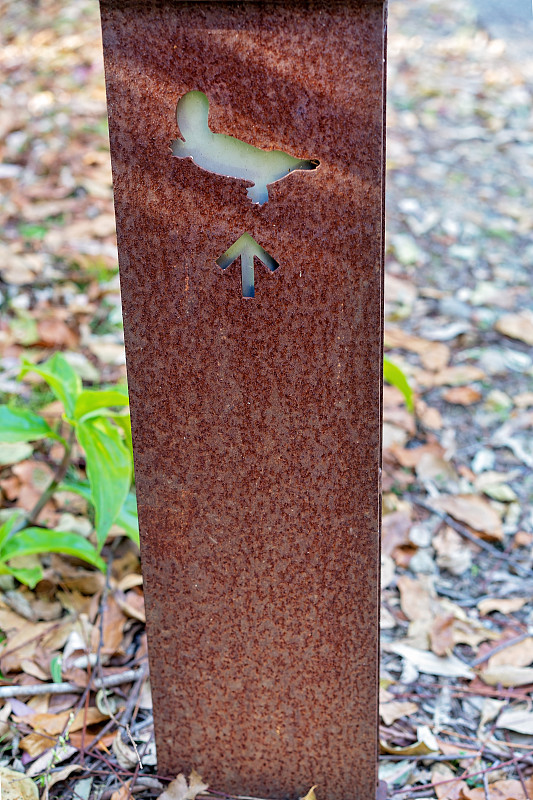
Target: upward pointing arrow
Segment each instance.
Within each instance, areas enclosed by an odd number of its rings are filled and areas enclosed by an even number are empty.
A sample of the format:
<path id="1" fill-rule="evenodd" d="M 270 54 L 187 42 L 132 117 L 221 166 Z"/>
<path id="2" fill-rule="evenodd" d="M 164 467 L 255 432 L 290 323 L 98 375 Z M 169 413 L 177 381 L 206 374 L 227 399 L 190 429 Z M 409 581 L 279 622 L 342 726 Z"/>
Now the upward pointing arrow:
<path id="1" fill-rule="evenodd" d="M 224 270 L 232 264 L 240 256 L 241 264 L 242 296 L 248 298 L 254 298 L 255 294 L 254 281 L 254 257 L 256 257 L 273 273 L 279 266 L 278 262 L 258 244 L 252 236 L 245 232 L 236 242 L 229 247 L 227 251 L 216 260 L 217 265 Z"/>

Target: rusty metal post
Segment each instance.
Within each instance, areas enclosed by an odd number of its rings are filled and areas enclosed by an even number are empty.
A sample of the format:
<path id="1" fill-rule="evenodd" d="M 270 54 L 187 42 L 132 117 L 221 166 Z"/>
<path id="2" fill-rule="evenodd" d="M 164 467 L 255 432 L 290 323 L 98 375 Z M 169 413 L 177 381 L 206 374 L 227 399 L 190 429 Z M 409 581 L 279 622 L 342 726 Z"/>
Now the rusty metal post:
<path id="1" fill-rule="evenodd" d="M 159 772 L 170 775 L 195 767 L 210 785 L 228 793 L 295 799 L 316 782 L 319 800 L 367 800 L 375 795 L 377 755 L 380 409 L 382 331 L 384 0 L 289 0 L 285 2 L 180 2 L 176 0 L 101 0 L 115 198 Z M 210 104 L 201 152 L 191 147 L 185 112 L 176 122 L 176 105 L 184 97 L 194 113 Z M 216 142 L 234 151 L 236 139 L 248 145 L 229 165 L 213 166 L 210 147 Z M 286 171 L 274 174 L 278 156 Z"/>

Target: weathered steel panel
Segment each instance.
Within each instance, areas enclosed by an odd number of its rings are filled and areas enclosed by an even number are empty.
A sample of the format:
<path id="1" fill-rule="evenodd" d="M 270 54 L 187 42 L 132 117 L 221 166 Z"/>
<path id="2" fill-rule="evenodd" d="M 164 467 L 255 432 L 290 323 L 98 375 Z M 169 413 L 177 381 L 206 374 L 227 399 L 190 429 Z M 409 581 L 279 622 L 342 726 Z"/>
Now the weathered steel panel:
<path id="1" fill-rule="evenodd" d="M 377 726 L 379 514 L 384 33 L 384 3 L 353 0 L 240 3 L 101 0 L 116 210 L 159 770 L 170 775 L 195 767 L 212 786 L 230 793 L 296 798 L 317 782 L 320 800 L 368 800 L 376 791 Z M 269 202 L 255 206 L 246 194 L 251 183 L 205 171 L 189 159 L 172 157 L 170 143 L 179 136 L 175 113 L 178 100 L 191 90 L 203 91 L 210 100 L 209 127 L 261 148 L 321 161 L 317 169 L 295 172 L 269 187 Z M 221 257 L 246 232 L 273 258 L 269 270 L 255 259 L 255 296 L 244 297 L 239 265 Z"/>

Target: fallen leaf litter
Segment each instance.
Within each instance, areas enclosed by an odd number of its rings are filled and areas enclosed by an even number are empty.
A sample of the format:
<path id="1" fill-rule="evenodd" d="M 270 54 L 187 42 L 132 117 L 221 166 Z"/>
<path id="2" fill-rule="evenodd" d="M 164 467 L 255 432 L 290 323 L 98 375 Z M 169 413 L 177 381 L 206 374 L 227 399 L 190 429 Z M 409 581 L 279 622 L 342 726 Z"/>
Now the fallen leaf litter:
<path id="1" fill-rule="evenodd" d="M 384 411 L 383 648 L 380 713 L 382 718 L 380 774 L 392 794 L 473 800 L 520 800 L 533 796 L 532 723 L 533 651 L 528 633 L 531 623 L 533 521 L 531 502 L 533 376 L 531 290 L 533 175 L 531 169 L 533 60 L 528 52 L 477 27 L 472 1 L 395 0 L 389 12 L 388 276 L 385 288 L 388 354 L 408 375 L 416 394 L 416 420 L 406 411 L 400 394 L 386 386 Z M 42 1 L 37 10 L 24 3 L 1 7 L 5 43 L 0 56 L 6 76 L 1 120 L 0 215 L 5 234 L 0 253 L 0 289 L 6 310 L 0 325 L 0 391 L 28 401 L 39 384 L 15 381 L 21 354 L 37 359 L 62 348 L 88 383 L 113 382 L 125 376 L 120 310 L 97 8 L 93 3 Z M 133 544 L 116 538 L 104 612 L 105 578 L 54 555 L 46 561 L 45 579 L 35 592 L 2 584 L 0 627 L 6 636 L 0 660 L 6 690 L 0 716 L 3 741 L 2 797 L 38 797 L 37 776 L 46 784 L 41 797 L 88 797 L 96 788 L 106 800 L 126 800 L 131 797 L 189 800 L 201 795 L 220 796 L 196 773 L 167 782 L 156 776 L 139 563 Z M 29 446 L 0 446 L 0 485 L 4 502 L 31 509 L 48 474 L 45 454 Z M 41 521 L 83 526 L 86 505 L 66 493 L 43 509 Z M 52 661 L 60 658 L 62 683 L 50 688 Z"/>

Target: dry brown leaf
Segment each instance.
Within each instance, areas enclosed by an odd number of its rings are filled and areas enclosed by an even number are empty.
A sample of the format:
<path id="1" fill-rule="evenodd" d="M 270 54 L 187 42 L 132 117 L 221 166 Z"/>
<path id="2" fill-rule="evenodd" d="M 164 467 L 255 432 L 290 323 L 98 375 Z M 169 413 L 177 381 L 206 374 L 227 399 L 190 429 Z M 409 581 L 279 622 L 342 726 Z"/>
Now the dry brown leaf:
<path id="1" fill-rule="evenodd" d="M 383 401 L 384 407 L 388 408 L 396 406 L 403 406 L 405 402 L 405 399 L 402 393 L 395 387 L 386 383 L 383 386 Z"/>
<path id="2" fill-rule="evenodd" d="M 52 749 L 49 744 L 47 750 L 27 767 L 26 774 L 30 777 L 40 776 L 47 770 L 50 765 L 56 766 L 69 758 L 77 752 L 77 748 L 70 745 L 55 746 L 55 741 Z M 31 736 L 37 736 L 37 734 L 31 734 Z"/>
<path id="3" fill-rule="evenodd" d="M 436 736 L 440 751 L 445 755 L 455 756 L 459 761 L 461 754 L 475 754 L 479 753 L 479 748 L 453 744 Z M 464 762 L 470 767 L 472 763 L 470 760 Z"/>
<path id="4" fill-rule="evenodd" d="M 123 631 L 128 618 L 119 606 L 114 597 L 110 595 L 105 608 L 103 618 L 103 646 L 101 649 L 101 653 L 106 655 L 123 654 Z M 100 639 L 100 627 L 97 620 L 92 632 L 92 648 L 95 653 Z"/>
<path id="5" fill-rule="evenodd" d="M 36 784 L 28 777 L 24 774 L 5 767 L 0 767 L 0 796 L 1 800 L 39 800 L 39 794 Z"/>
<path id="6" fill-rule="evenodd" d="M 393 557 L 395 562 L 397 566 L 403 569 L 409 568 L 410 562 L 417 550 L 415 546 L 411 544 L 399 547 L 394 550 Z"/>
<path id="7" fill-rule="evenodd" d="M 444 450 L 440 444 L 436 443 L 432 443 L 413 448 L 404 448 L 394 445 L 390 448 L 390 451 L 402 467 L 415 468 L 423 457 L 429 453 L 438 457 L 443 456 Z"/>
<path id="8" fill-rule="evenodd" d="M 69 743 L 68 748 L 69 754 L 65 755 L 64 760 L 79 749 L 82 745 L 82 739 L 84 747 L 89 747 L 94 740 L 98 738 L 98 748 L 105 750 L 112 745 L 115 734 L 109 734 L 103 737 L 97 732 L 94 733 L 88 730 L 83 731 L 79 730 L 69 734 Z M 32 759 L 39 756 L 52 748 L 56 748 L 57 742 L 57 737 L 33 732 L 22 739 L 20 743 L 21 749 L 28 753 Z M 23 719 L 27 721 L 29 717 Z"/>
<path id="9" fill-rule="evenodd" d="M 424 651 L 413 647 L 403 642 L 384 643 L 383 649 L 395 653 L 413 664 L 419 672 L 434 675 L 448 677 L 459 677 L 469 679 L 473 679 L 475 676 L 474 672 L 463 662 L 455 656 L 440 657 L 431 652 Z"/>
<path id="10" fill-rule="evenodd" d="M 514 397 L 514 405 L 518 408 L 528 408 L 533 406 L 533 392 L 525 392 L 519 394 Z"/>
<path id="11" fill-rule="evenodd" d="M 518 531 L 515 535 L 513 539 L 513 549 L 520 547 L 531 547 L 533 544 L 533 533 L 528 532 L 524 531 Z"/>
<path id="12" fill-rule="evenodd" d="M 438 431 L 442 430 L 444 423 L 441 413 L 437 408 L 427 405 L 427 403 L 420 398 L 415 398 L 415 411 L 419 422 L 424 429 L 428 429 L 432 431 Z"/>
<path id="13" fill-rule="evenodd" d="M 455 774 L 452 769 L 445 764 L 438 763 L 432 766 L 431 770 L 433 787 L 438 800 L 460 800 L 462 793 L 468 786 L 465 781 L 456 778 Z"/>
<path id="14" fill-rule="evenodd" d="M 445 526 L 433 539 L 432 543 L 437 555 L 436 563 L 441 569 L 445 569 L 454 575 L 460 575 L 469 570 L 472 564 L 472 551 L 457 532 L 448 526 Z"/>
<path id="15" fill-rule="evenodd" d="M 13 717 L 16 722 L 23 722 L 34 729 L 38 734 L 51 736 L 58 735 L 67 727 L 69 732 L 73 732 L 97 723 L 107 719 L 109 715 L 104 714 L 95 707 L 90 707 L 87 709 L 81 709 L 74 715 L 71 711 L 66 711 L 55 714 L 34 714 L 21 717 Z"/>
<path id="16" fill-rule="evenodd" d="M 533 795 L 533 779 L 529 778 L 524 781 L 528 796 L 526 797 L 521 781 L 514 779 L 510 779 L 497 781 L 488 784 L 488 798 L 484 788 L 479 787 L 473 788 L 463 788 L 461 797 L 465 800 L 529 800 Z"/>
<path id="17" fill-rule="evenodd" d="M 432 598 L 426 586 L 419 580 L 404 575 L 397 578 L 397 583 L 400 594 L 400 603 L 402 611 L 409 620 L 414 620 L 427 619 L 432 617 Z"/>
<path id="18" fill-rule="evenodd" d="M 409 314 L 418 295 L 417 287 L 411 282 L 405 279 L 399 277 L 387 271 L 384 284 L 384 295 L 386 304 L 391 304 L 404 308 L 395 310 L 398 312 L 402 309 L 405 313 L 398 316 Z"/>
<path id="19" fill-rule="evenodd" d="M 533 711 L 529 710 L 527 706 L 522 705 L 521 707 L 505 709 L 500 714 L 497 720 L 496 727 L 510 730 L 527 735 L 533 735 Z"/>
<path id="20" fill-rule="evenodd" d="M 443 511 L 459 521 L 473 528 L 484 539 L 503 541 L 503 532 L 501 520 L 498 514 L 486 499 L 475 495 L 464 495 L 443 495 L 431 499 L 430 503 L 437 510 Z"/>
<path id="21" fill-rule="evenodd" d="M 412 413 L 403 406 L 401 407 L 385 407 L 383 413 L 384 422 L 385 422 L 402 430 L 413 436 L 416 431 L 416 424 L 414 419 Z"/>
<path id="22" fill-rule="evenodd" d="M 472 649 L 476 649 L 481 642 L 499 639 L 500 635 L 497 631 L 487 628 L 474 620 L 466 619 L 459 619 L 455 618 L 453 626 L 453 635 L 454 645 L 459 644 L 468 644 Z"/>
<path id="23" fill-rule="evenodd" d="M 132 797 L 131 790 L 131 786 L 132 780 L 130 779 L 124 783 L 120 788 L 112 793 L 110 800 L 128 800 Z"/>
<path id="24" fill-rule="evenodd" d="M 494 326 L 497 331 L 511 338 L 519 340 L 529 345 L 533 345 L 533 313 L 529 308 L 518 313 L 508 314 L 501 317 Z"/>
<path id="25" fill-rule="evenodd" d="M 417 336 L 412 335 L 400 328 L 388 324 L 385 330 L 385 347 L 404 349 L 419 354 L 424 367 L 429 370 L 436 371 L 442 370 L 448 364 L 450 357 L 450 350 L 448 346 L 443 343 L 430 341 Z"/>
<path id="26" fill-rule="evenodd" d="M 390 746 L 387 742 L 380 740 L 380 746 L 381 752 L 386 754 L 407 756 L 416 755 L 426 755 L 439 752 L 439 747 L 437 741 L 428 726 L 423 725 L 417 728 L 416 734 L 417 738 L 416 742 L 410 745 L 403 747 Z"/>
<path id="27" fill-rule="evenodd" d="M 434 653 L 439 656 L 443 656 L 451 654 L 454 644 L 454 633 L 453 629 L 455 618 L 451 615 L 446 616 L 437 616 L 434 620 L 430 630 L 430 638 L 431 648 Z"/>
<path id="28" fill-rule="evenodd" d="M 29 659 L 23 659 L 21 662 L 21 669 L 24 673 L 42 681 L 46 681 L 50 679 L 50 674 L 41 669 L 36 663 Z"/>
<path id="29" fill-rule="evenodd" d="M 125 575 L 119 582 L 117 586 L 118 589 L 123 592 L 127 592 L 129 590 L 143 585 L 143 575 L 135 573 L 131 573 Z"/>
<path id="30" fill-rule="evenodd" d="M 40 645 L 49 652 L 60 650 L 65 644 L 69 636 L 74 628 L 79 627 L 79 620 L 72 616 L 65 617 L 61 620 L 51 624 L 50 630 L 43 636 Z"/>
<path id="31" fill-rule="evenodd" d="M 62 320 L 55 317 L 40 320 L 37 325 L 37 330 L 39 338 L 37 344 L 42 347 L 63 348 L 73 349 L 77 347 L 79 339 L 75 332 Z"/>
<path id="32" fill-rule="evenodd" d="M 422 372 L 417 373 L 417 382 L 422 386 L 429 388 L 441 386 L 451 386 L 466 385 L 478 380 L 483 380 L 486 376 L 484 371 L 477 367 L 469 365 L 458 365 L 460 366 L 448 367 L 436 373 Z"/>
<path id="33" fill-rule="evenodd" d="M 96 727 L 94 734 L 92 731 L 78 731 L 69 735 L 69 742 L 78 750 L 82 748 L 82 739 L 83 741 L 83 747 L 88 747 L 92 745 L 93 741 L 98 740 L 94 747 L 107 753 L 111 747 L 114 740 L 115 734 L 111 733 L 102 736 Z"/>
<path id="34" fill-rule="evenodd" d="M 483 599 L 477 603 L 477 607 L 481 615 L 487 615 L 494 611 L 498 611 L 505 615 L 510 614 L 521 609 L 531 598 L 522 598 L 518 597 L 514 598 L 489 598 L 491 597 Z"/>
<path id="35" fill-rule="evenodd" d="M 44 753 L 55 745 L 56 741 L 55 737 L 44 736 L 34 732 L 22 738 L 19 744 L 20 749 L 28 753 L 28 754 L 32 760 Z"/>
<path id="36" fill-rule="evenodd" d="M 3 281 L 9 284 L 16 285 L 30 284 L 34 282 L 36 273 L 40 272 L 42 268 L 42 262 L 38 254 L 31 254 L 21 255 L 17 253 L 10 247 L 2 242 L 0 242 L 0 275 Z"/>
<path id="37" fill-rule="evenodd" d="M 0 667 L 4 673 L 19 671 L 21 670 L 21 665 L 23 661 L 32 659 L 40 642 L 41 642 L 45 635 L 59 624 L 55 622 L 46 622 L 32 623 L 22 617 L 18 617 L 21 621 L 19 630 L 9 635 L 0 659 Z"/>
<path id="38" fill-rule="evenodd" d="M 459 386 L 448 389 L 442 395 L 445 401 L 451 404 L 466 406 L 469 406 L 478 402 L 482 399 L 482 393 L 478 390 L 470 386 Z"/>
<path id="39" fill-rule="evenodd" d="M 425 369 L 433 371 L 439 371 L 448 366 L 451 354 L 450 348 L 445 344 L 441 342 L 428 342 L 426 347 L 420 352 L 421 363 Z"/>
<path id="40" fill-rule="evenodd" d="M 47 577 L 51 580 L 55 580 L 61 584 L 62 588 L 66 588 L 70 590 L 76 590 L 82 594 L 92 596 L 97 594 L 103 590 L 105 585 L 105 576 L 102 572 L 93 570 L 86 570 L 79 566 L 74 566 L 63 558 L 56 554 L 52 554 L 50 558 L 51 564 L 51 570 L 46 573 Z"/>
<path id="41" fill-rule="evenodd" d="M 42 713 L 49 713 L 50 696 L 44 695 L 36 695 L 26 701 L 26 705 L 32 709 L 33 713 L 39 714 Z M 33 679 L 28 677 L 20 679 L 22 685 L 27 682 L 34 683 Z"/>
<path id="42" fill-rule="evenodd" d="M 53 471 L 44 463 L 33 460 L 27 460 L 12 466 L 12 476 L 1 482 L 2 489 L 8 499 L 17 500 L 17 506 L 27 511 L 32 509 L 50 483 L 53 477 Z M 54 503 L 48 502 L 39 515 L 39 521 L 53 526 L 57 522 L 58 516 L 55 511 Z"/>
<path id="43" fill-rule="evenodd" d="M 208 784 L 204 783 L 200 775 L 193 769 L 190 774 L 189 784 L 183 773 L 178 774 L 177 778 L 171 782 L 165 791 L 160 795 L 159 800 L 195 800 L 196 796 L 205 792 L 208 788 Z"/>
<path id="44" fill-rule="evenodd" d="M 313 785 L 307 793 L 301 800 L 317 800 L 314 789 L 315 790 L 317 787 L 317 785 Z"/>
<path id="45" fill-rule="evenodd" d="M 46 776 L 46 787 L 49 791 L 49 789 L 56 784 L 69 778 L 73 772 L 83 770 L 81 766 L 77 764 L 70 764 L 56 772 L 52 772 Z"/>
<path id="46" fill-rule="evenodd" d="M 533 638 L 529 637 L 496 653 L 490 658 L 487 664 L 488 668 L 499 667 L 505 665 L 511 665 L 514 667 L 527 667 L 533 663 Z"/>
<path id="47" fill-rule="evenodd" d="M 486 684 L 494 686 L 500 684 L 506 688 L 508 688 L 533 684 L 533 668 L 529 667 L 516 667 L 505 664 L 505 665 L 489 667 L 478 672 L 479 676 Z"/>
<path id="48" fill-rule="evenodd" d="M 8 700 L 0 709 L 0 740 L 3 742 L 8 742 L 13 738 L 14 734 L 11 726 L 8 721 L 12 711 L 11 703 Z"/>
<path id="49" fill-rule="evenodd" d="M 379 686 L 379 704 L 386 703 L 394 699 L 395 695 L 382 686 Z"/>
<path id="50" fill-rule="evenodd" d="M 412 525 L 411 515 L 405 511 L 396 511 L 383 516 L 382 527 L 382 551 L 387 555 L 391 556 L 397 547 L 409 544 L 409 531 Z"/>
<path id="51" fill-rule="evenodd" d="M 421 481 L 425 481 L 429 480 L 433 481 L 438 485 L 446 485 L 448 489 L 458 480 L 458 476 L 452 464 L 441 456 L 430 452 L 423 454 L 416 466 L 416 475 Z"/>
<path id="52" fill-rule="evenodd" d="M 415 703 L 408 701 L 398 701 L 394 700 L 379 705 L 379 713 L 385 725 L 388 726 L 392 725 L 396 720 L 410 715 L 418 711 L 418 707 Z"/>
<path id="53" fill-rule="evenodd" d="M 42 597 L 37 599 L 33 592 L 27 592 L 36 621 L 50 621 L 60 619 L 62 615 L 63 610 L 60 602 Z"/>
<path id="54" fill-rule="evenodd" d="M 26 622 L 25 618 L 12 610 L 5 603 L 0 601 L 0 628 L 7 637 L 12 633 L 14 633 L 27 623 Z"/>
<path id="55" fill-rule="evenodd" d="M 122 610 L 127 616 L 142 622 L 146 622 L 144 598 L 142 591 L 138 589 L 133 589 L 125 594 L 122 592 L 117 590 L 114 596 L 117 603 Z"/>
<path id="56" fill-rule="evenodd" d="M 121 730 L 118 730 L 113 740 L 112 747 L 113 752 L 115 755 L 119 764 L 123 769 L 130 770 L 134 768 L 138 763 L 139 759 L 133 748 L 129 747 L 122 739 Z"/>

